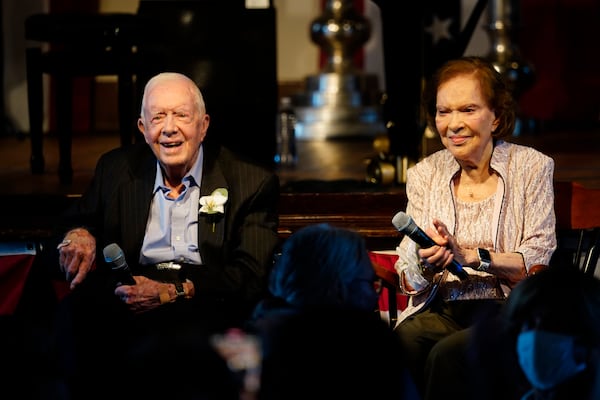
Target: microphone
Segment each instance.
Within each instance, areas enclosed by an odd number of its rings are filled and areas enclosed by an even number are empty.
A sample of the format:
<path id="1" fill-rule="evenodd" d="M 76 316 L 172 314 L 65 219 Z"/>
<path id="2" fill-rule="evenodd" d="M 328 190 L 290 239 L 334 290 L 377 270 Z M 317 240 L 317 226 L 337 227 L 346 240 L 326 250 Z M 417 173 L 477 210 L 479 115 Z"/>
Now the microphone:
<path id="1" fill-rule="evenodd" d="M 404 212 L 400 211 L 392 219 L 392 223 L 397 230 L 407 235 L 422 248 L 428 248 L 437 244 L 420 228 L 416 224 L 413 219 Z M 468 279 L 468 275 L 464 270 L 461 264 L 454 260 L 446 267 L 450 272 L 457 276 L 462 280 Z"/>
<path id="2" fill-rule="evenodd" d="M 104 248 L 103 251 L 104 258 L 107 263 L 111 265 L 112 270 L 116 278 L 116 286 L 125 285 L 135 285 L 136 283 L 132 275 L 121 248 L 115 243 L 111 243 Z"/>

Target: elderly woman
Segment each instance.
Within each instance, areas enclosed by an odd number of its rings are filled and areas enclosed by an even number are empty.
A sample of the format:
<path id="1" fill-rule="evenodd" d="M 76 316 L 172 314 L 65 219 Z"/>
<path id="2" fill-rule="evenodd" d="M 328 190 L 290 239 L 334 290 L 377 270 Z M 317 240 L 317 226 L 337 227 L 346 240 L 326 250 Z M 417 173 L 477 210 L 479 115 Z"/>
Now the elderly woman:
<path id="1" fill-rule="evenodd" d="M 551 158 L 532 148 L 507 142 L 502 139 L 512 134 L 516 120 L 515 102 L 505 81 L 490 63 L 479 57 L 466 57 L 447 62 L 434 74 L 425 92 L 423 105 L 429 128 L 438 134 L 445 148 L 425 158 L 407 171 L 406 193 L 408 198 L 406 211 L 437 245 L 421 248 L 408 236 L 404 237 L 397 249 L 399 256 L 396 266 L 404 293 L 410 296 L 409 305 L 400 316 L 395 330 L 404 344 L 414 377 L 425 398 L 461 396 L 469 378 L 464 356 L 468 335 L 467 328 L 484 315 L 495 313 L 514 285 L 525 278 L 536 264 L 549 264 L 556 245 L 553 180 L 554 163 Z M 457 261 L 467 274 L 467 279 L 459 279 L 451 272 Z"/>

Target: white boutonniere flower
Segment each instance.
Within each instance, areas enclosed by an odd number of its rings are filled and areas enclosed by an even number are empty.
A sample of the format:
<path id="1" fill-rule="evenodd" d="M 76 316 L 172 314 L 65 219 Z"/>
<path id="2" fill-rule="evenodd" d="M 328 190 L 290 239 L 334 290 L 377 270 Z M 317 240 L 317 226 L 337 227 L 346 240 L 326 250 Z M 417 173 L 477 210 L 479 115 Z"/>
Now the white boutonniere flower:
<path id="1" fill-rule="evenodd" d="M 199 201 L 201 207 L 199 211 L 200 214 L 205 214 L 212 218 L 213 233 L 215 229 L 215 224 L 214 217 L 219 214 L 224 214 L 224 206 L 228 199 L 228 193 L 227 189 L 223 188 L 219 188 L 214 190 L 210 196 L 202 196 Z"/>

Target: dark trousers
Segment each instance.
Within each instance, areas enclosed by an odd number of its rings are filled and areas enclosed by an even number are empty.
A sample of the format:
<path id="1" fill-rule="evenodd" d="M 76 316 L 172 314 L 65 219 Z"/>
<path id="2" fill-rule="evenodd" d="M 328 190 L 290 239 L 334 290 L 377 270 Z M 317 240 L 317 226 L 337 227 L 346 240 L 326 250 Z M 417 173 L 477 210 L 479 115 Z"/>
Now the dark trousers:
<path id="1" fill-rule="evenodd" d="M 186 360 L 185 351 L 179 349 L 182 338 L 193 336 L 198 343 L 208 342 L 209 335 L 217 330 L 212 321 L 214 311 L 201 309 L 191 301 L 184 300 L 163 305 L 156 309 L 139 314 L 131 312 L 114 293 L 114 283 L 99 271 L 97 275 L 88 277 L 84 282 L 65 297 L 58 307 L 52 344 L 57 371 L 63 385 L 69 389 L 70 400 L 115 398 L 122 379 L 128 380 L 134 372 L 126 366 L 136 364 L 140 354 L 146 354 L 150 349 L 145 348 L 154 338 L 161 338 L 161 345 L 167 350 L 170 345 L 179 360 Z M 178 370 L 184 367 L 170 360 L 162 365 L 156 365 L 157 378 L 163 377 L 171 370 Z"/>
<path id="2" fill-rule="evenodd" d="M 469 373 L 470 369 L 468 353 L 471 336 L 470 326 L 481 320 L 497 314 L 501 303 L 496 300 L 473 300 L 446 302 L 436 298 L 426 310 L 408 318 L 398 325 L 395 330 L 401 340 L 406 356 L 408 367 L 416 384 L 425 400 L 456 398 L 471 398 L 469 383 Z"/>

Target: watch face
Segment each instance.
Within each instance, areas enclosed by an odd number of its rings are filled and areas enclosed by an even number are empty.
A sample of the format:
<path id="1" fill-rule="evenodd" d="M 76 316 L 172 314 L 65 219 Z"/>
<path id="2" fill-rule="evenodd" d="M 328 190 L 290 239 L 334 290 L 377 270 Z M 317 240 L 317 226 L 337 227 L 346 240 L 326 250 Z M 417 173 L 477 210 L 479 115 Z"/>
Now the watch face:
<path id="1" fill-rule="evenodd" d="M 175 285 L 176 293 L 178 297 L 185 296 L 185 291 L 183 287 L 182 283 L 175 283 Z"/>
<path id="2" fill-rule="evenodd" d="M 489 262 L 490 260 L 490 256 L 489 251 L 486 250 L 481 248 L 478 248 L 478 253 L 479 257 L 482 262 Z"/>
<path id="3" fill-rule="evenodd" d="M 477 250 L 480 261 L 480 265 L 477 269 L 481 271 L 487 271 L 490 266 L 491 262 L 491 259 L 489 251 L 485 249 L 479 248 Z"/>

